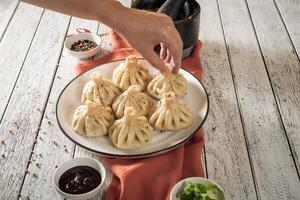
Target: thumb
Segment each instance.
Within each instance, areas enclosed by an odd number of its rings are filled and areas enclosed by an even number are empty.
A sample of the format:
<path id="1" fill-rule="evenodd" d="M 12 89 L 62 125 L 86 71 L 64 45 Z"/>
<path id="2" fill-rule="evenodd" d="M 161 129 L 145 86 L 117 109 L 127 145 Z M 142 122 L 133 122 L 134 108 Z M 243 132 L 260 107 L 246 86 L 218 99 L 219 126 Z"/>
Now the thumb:
<path id="1" fill-rule="evenodd" d="M 152 50 L 146 50 L 145 52 L 141 52 L 146 60 L 148 60 L 148 61 L 151 65 L 157 69 L 162 73 L 163 73 L 167 70 L 164 69 L 166 69 L 165 64 L 161 58 Z"/>

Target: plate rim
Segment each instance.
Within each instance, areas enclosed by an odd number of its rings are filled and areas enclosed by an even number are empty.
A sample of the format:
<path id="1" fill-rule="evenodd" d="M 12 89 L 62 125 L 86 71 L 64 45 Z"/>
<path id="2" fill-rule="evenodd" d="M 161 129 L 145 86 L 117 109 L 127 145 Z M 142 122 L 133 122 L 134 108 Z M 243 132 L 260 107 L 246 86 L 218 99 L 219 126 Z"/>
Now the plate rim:
<path id="1" fill-rule="evenodd" d="M 60 93 L 57 99 L 55 109 L 56 120 L 60 129 L 67 138 L 77 145 L 89 151 L 105 157 L 116 158 L 130 159 L 131 158 L 140 158 L 149 157 L 165 153 L 172 150 L 177 148 L 191 139 L 198 131 L 202 126 L 206 120 L 209 112 L 210 102 L 208 93 L 206 89 L 200 80 L 193 74 L 189 71 L 181 67 L 180 69 L 181 69 L 187 72 L 195 78 L 200 84 L 204 90 L 207 100 L 207 110 L 205 116 L 202 121 L 198 127 L 190 136 L 176 144 L 169 147 L 158 150 L 151 152 L 140 154 L 123 155 L 111 153 L 102 152 L 100 151 L 94 150 L 84 145 L 83 145 L 76 141 L 66 133 L 61 124 L 58 118 L 58 104 L 65 89 L 75 80 L 82 75 L 90 71 L 99 66 L 120 61 L 125 60 L 125 58 L 121 59 L 119 59 L 109 62 L 98 65 L 91 68 L 76 76 L 65 85 L 63 89 Z M 138 57 L 140 58 L 137 59 L 141 59 L 146 60 L 143 58 Z"/>

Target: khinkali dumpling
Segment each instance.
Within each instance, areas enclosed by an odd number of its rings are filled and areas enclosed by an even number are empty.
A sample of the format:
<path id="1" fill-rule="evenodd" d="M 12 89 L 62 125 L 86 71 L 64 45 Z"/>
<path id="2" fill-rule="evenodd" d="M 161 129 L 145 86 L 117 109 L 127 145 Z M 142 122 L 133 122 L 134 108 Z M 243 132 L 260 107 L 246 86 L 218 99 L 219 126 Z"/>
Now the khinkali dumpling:
<path id="1" fill-rule="evenodd" d="M 181 98 L 186 94 L 187 86 L 187 81 L 183 75 L 179 73 L 174 75 L 171 71 L 170 66 L 167 66 L 168 70 L 165 74 L 161 74 L 160 72 L 157 72 L 153 79 L 150 82 L 147 88 L 149 94 L 158 99 L 162 98 L 162 94 L 168 92 L 174 92 L 175 96 L 179 98 Z"/>
<path id="2" fill-rule="evenodd" d="M 173 130 L 171 131 L 182 129 L 187 127 L 191 124 L 193 120 L 193 116 L 192 112 L 187 106 L 181 99 L 176 98 L 174 93 L 164 93 L 162 98 L 159 102 L 156 110 L 152 115 L 150 118 L 150 123 L 155 129 L 160 130 Z"/>
<path id="3" fill-rule="evenodd" d="M 132 149 L 139 148 L 146 145 L 150 143 L 152 139 L 152 135 L 153 129 L 150 125 L 147 118 L 143 116 L 138 116 L 133 107 L 126 107 L 125 110 L 124 117 L 120 119 L 115 121 L 109 130 L 109 137 L 111 141 L 117 148 L 124 149 Z"/>
<path id="4" fill-rule="evenodd" d="M 132 85 L 124 92 L 120 95 L 112 105 L 112 108 L 116 117 L 120 118 L 124 116 L 124 111 L 126 107 L 133 107 L 138 115 L 143 116 L 147 116 L 149 112 L 150 106 L 150 97 L 145 94 L 141 92 L 141 86 L 137 85 Z"/>
<path id="5" fill-rule="evenodd" d="M 127 57 L 125 62 L 120 64 L 114 71 L 113 74 L 113 81 L 120 89 L 124 91 L 125 90 L 131 85 L 140 85 L 142 89 L 142 90 L 146 88 L 147 84 L 149 81 L 150 76 L 148 70 L 141 64 L 136 56 L 132 55 Z"/>
<path id="6" fill-rule="evenodd" d="M 89 137 L 94 137 L 106 135 L 108 134 L 108 130 L 111 125 L 112 124 L 114 119 L 111 108 L 106 106 L 100 105 L 99 103 L 95 102 L 88 101 L 87 100 L 86 105 L 82 105 L 77 108 L 74 114 L 72 123 L 72 127 L 78 134 Z"/>
<path id="7" fill-rule="evenodd" d="M 119 89 L 109 80 L 102 78 L 102 76 L 101 75 L 97 73 L 93 73 L 91 76 L 92 81 L 91 79 L 89 82 L 88 81 L 84 87 L 82 97 L 82 102 L 84 102 L 88 100 L 101 103 L 103 105 L 107 106 L 111 105 L 115 97 L 119 95 L 120 93 Z"/>

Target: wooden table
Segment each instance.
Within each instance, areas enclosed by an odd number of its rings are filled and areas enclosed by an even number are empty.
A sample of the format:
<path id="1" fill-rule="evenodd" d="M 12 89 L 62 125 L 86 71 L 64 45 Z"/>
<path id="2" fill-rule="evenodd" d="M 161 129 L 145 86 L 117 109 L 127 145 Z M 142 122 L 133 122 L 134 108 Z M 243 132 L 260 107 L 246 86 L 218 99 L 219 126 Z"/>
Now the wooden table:
<path id="1" fill-rule="evenodd" d="M 300 199 L 300 183 L 299 178 L 300 160 L 300 66 L 299 62 L 300 48 L 300 0 L 199 0 L 202 7 L 200 31 L 200 38 L 204 44 L 200 55 L 204 71 L 204 83 L 209 92 L 210 102 L 210 112 L 204 127 L 206 134 L 206 145 L 204 155 L 206 175 L 217 182 L 224 188 L 227 199 L 242 200 L 281 200 Z M 74 33 L 76 27 L 86 27 L 95 32 L 102 32 L 108 29 L 98 22 L 84 20 L 60 14 L 13 0 L 0 0 L 0 154 L 0 200 L 23 199 L 61 199 L 52 186 L 51 178 L 54 169 L 63 162 L 72 158 L 82 156 L 86 157 L 95 156 L 75 145 L 64 136 L 58 127 L 55 116 L 55 105 L 59 94 L 65 85 L 73 76 L 73 66 L 76 61 L 68 55 L 62 46 L 67 34 Z M 111 45 L 106 37 L 104 46 L 108 52 Z"/>

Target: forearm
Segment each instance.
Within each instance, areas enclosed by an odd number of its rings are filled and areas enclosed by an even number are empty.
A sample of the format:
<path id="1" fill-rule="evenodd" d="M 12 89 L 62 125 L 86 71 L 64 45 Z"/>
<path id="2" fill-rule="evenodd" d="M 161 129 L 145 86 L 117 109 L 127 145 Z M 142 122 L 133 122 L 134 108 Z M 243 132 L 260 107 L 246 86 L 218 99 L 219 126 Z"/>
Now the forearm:
<path id="1" fill-rule="evenodd" d="M 101 22 L 114 29 L 118 30 L 120 25 L 118 22 L 118 19 L 124 19 L 127 9 L 118 2 L 114 0 L 21 0 L 21 1 L 35 5 L 41 7 L 62 13 L 73 16 L 92 20 L 96 20 Z"/>
<path id="2" fill-rule="evenodd" d="M 142 10 L 127 8 L 123 6 L 118 2 L 114 0 L 22 0 L 22 1 L 62 13 L 82 18 L 99 21 L 105 24 L 121 35 L 130 45 L 141 53 L 151 64 L 162 72 L 165 71 L 165 65 L 164 60 L 169 63 L 171 62 L 173 67 L 173 72 L 177 73 L 178 70 L 181 64 L 182 44 L 181 38 L 175 27 L 171 18 L 165 15 L 159 13 L 142 11 Z M 166 53 L 162 53 L 161 58 L 153 51 L 155 45 L 162 43 Z"/>

